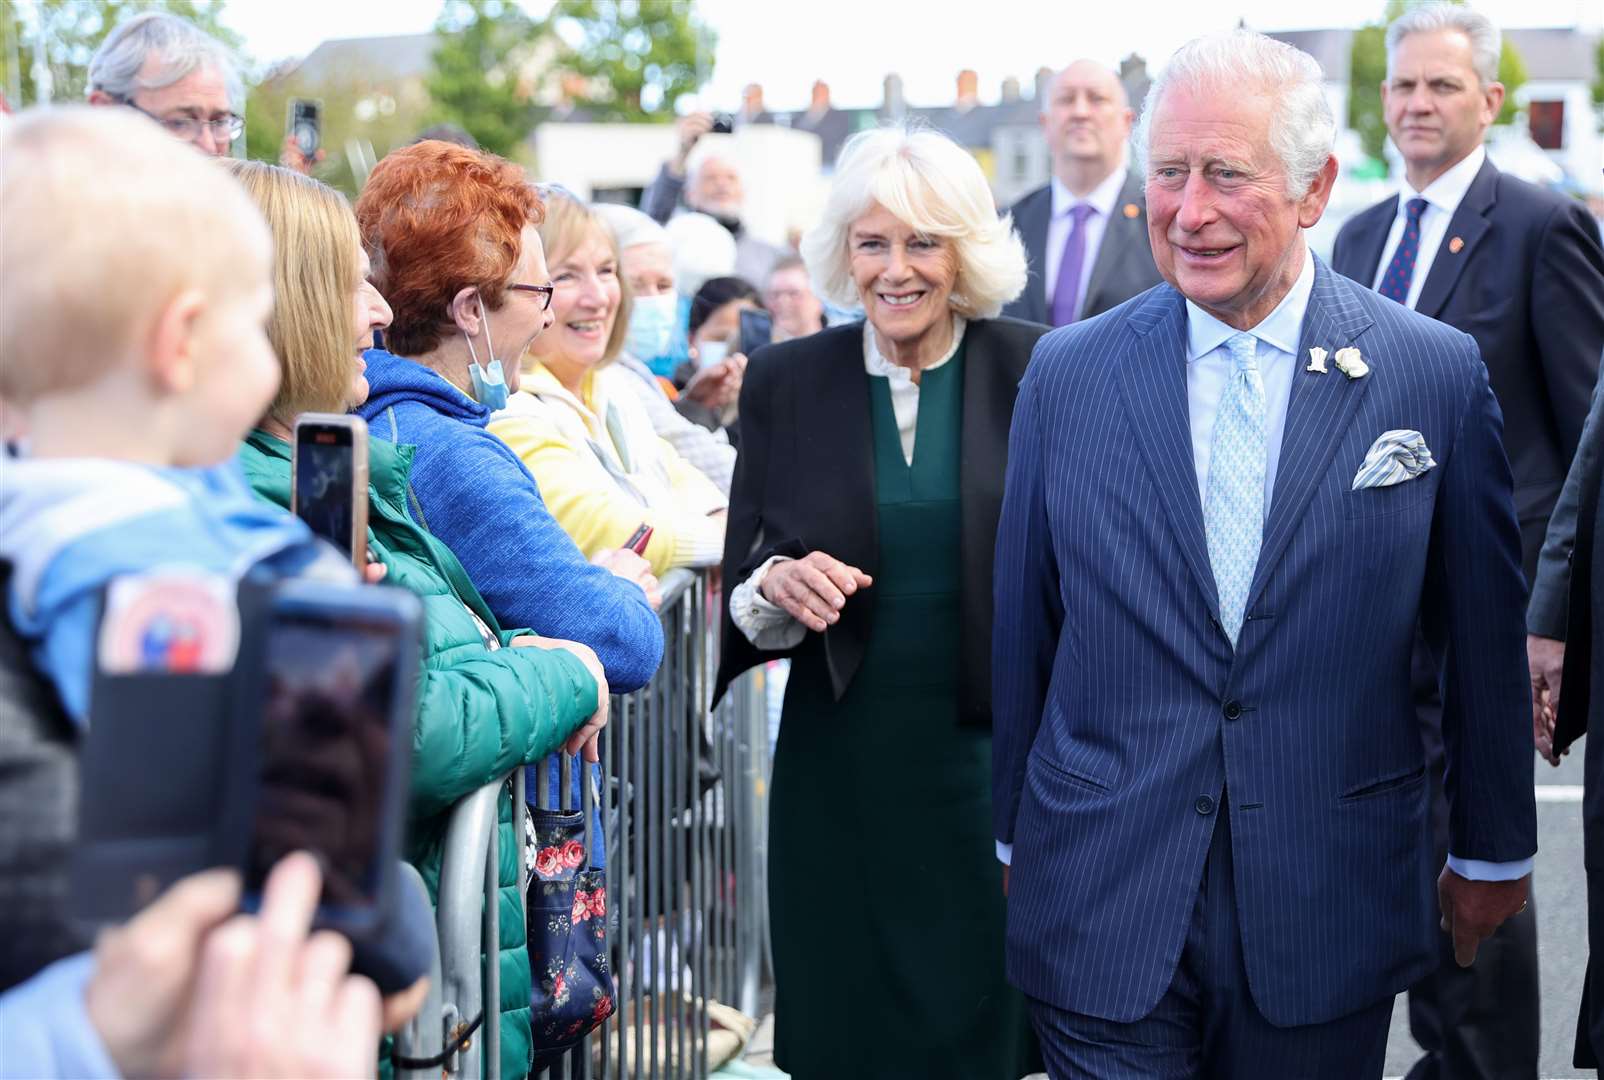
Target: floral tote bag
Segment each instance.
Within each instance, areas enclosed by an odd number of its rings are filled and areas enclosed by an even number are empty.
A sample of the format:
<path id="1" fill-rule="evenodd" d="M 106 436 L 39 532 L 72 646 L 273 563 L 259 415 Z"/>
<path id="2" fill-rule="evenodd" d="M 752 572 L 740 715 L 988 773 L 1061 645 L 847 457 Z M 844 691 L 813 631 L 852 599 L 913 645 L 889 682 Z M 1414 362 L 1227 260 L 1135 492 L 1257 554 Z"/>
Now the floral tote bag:
<path id="1" fill-rule="evenodd" d="M 528 822 L 534 838 L 526 851 L 529 875 L 526 903 L 527 938 L 532 980 L 531 1015 L 534 1051 L 532 1072 L 537 1073 L 559 1060 L 613 1013 L 616 992 L 607 949 L 607 897 L 605 871 L 592 866 L 585 843 L 584 812 L 546 810 L 530 806 Z"/>

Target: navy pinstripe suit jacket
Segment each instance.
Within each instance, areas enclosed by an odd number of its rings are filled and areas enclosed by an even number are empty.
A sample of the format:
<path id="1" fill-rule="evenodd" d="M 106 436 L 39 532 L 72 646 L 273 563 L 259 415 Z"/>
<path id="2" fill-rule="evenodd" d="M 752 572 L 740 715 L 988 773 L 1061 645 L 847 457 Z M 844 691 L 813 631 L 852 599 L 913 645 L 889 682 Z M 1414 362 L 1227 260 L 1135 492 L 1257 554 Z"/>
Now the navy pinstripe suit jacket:
<path id="1" fill-rule="evenodd" d="M 1318 260 L 1262 549 L 1237 650 L 1221 630 L 1191 446 L 1185 367 L 1186 315 L 1182 295 L 1163 284 L 1100 316 L 1053 332 L 1038 342 L 1015 409 L 995 567 L 994 802 L 996 837 L 1014 845 L 1007 936 L 1009 977 L 1028 994 L 1069 1010 L 1126 1023 L 1148 1014 L 1171 984 L 1195 903 L 1220 799 L 1228 797 L 1245 968 L 1256 1005 L 1270 1022 L 1284 1026 L 1330 1021 L 1405 988 L 1435 965 L 1436 902 L 1423 756 L 1410 694 L 1411 649 L 1419 621 L 1444 654 L 1451 850 L 1462 858 L 1507 862 L 1536 851 L 1520 547 L 1499 413 L 1473 339 L 1344 280 Z M 1421 477 L 1381 489 L 1348 490 L 1373 440 L 1400 427 L 1421 432 L 1438 465 Z M 1358 379 L 1302 371 L 1310 346 L 1359 348 L 1371 372 Z"/>

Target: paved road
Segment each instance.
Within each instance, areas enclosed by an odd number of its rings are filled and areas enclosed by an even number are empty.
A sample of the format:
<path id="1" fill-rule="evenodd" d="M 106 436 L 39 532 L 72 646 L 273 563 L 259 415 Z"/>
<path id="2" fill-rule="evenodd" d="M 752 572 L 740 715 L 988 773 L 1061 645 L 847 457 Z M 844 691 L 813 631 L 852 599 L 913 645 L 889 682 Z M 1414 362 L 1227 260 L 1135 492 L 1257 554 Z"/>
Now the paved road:
<path id="1" fill-rule="evenodd" d="M 1582 870 L 1581 806 L 1578 792 L 1582 783 L 1582 748 L 1579 744 L 1557 770 L 1536 759 L 1537 809 L 1539 848 L 1533 877 L 1537 904 L 1543 1024 L 1539 1075 L 1545 1080 L 1595 1076 L 1595 1072 L 1571 1066 L 1576 1014 L 1586 958 L 1585 919 L 1585 892 Z M 1386 1067 L 1387 1076 L 1403 1076 L 1420 1053 L 1409 1034 L 1403 995 L 1395 1006 Z"/>

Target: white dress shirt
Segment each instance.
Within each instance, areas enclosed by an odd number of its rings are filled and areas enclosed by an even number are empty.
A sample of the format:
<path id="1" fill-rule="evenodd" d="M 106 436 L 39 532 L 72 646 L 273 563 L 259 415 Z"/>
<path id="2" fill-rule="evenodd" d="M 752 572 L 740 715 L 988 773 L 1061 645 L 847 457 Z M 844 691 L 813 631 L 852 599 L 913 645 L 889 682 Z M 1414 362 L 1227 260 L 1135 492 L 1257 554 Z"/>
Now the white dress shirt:
<path id="1" fill-rule="evenodd" d="M 1408 218 L 1407 203 L 1415 197 L 1425 199 L 1428 205 L 1421 218 L 1419 246 L 1405 306 L 1415 309 L 1424 284 L 1453 216 L 1486 159 L 1485 147 L 1477 146 L 1468 156 L 1450 168 L 1420 192 L 1415 192 L 1406 181 L 1398 196 L 1395 216 L 1371 288 L 1379 290 L 1382 278 L 1399 244 Z"/>
<path id="2" fill-rule="evenodd" d="M 730 602 L 731 619 L 736 626 L 755 647 L 765 650 L 783 650 L 799 645 L 806 635 L 807 627 L 783 608 L 767 600 L 760 592 L 761 585 L 772 566 L 788 557 L 776 556 L 767 560 L 732 591 Z M 920 385 L 913 380 L 911 371 L 886 359 L 879 350 L 870 323 L 864 322 L 864 368 L 870 376 L 885 377 L 888 382 L 892 406 L 906 463 L 911 467 L 915 443 Z M 922 369 L 923 374 L 944 366 L 955 355 L 963 339 L 967 322 L 955 313 L 952 317 L 952 342 L 946 353 L 934 363 Z"/>
<path id="3" fill-rule="evenodd" d="M 1085 253 L 1075 305 L 1077 315 L 1083 309 L 1090 279 L 1107 226 L 1128 174 L 1128 168 L 1121 166 L 1083 198 L 1076 197 L 1055 175 L 1050 181 L 1051 211 L 1046 241 L 1043 281 L 1049 309 L 1052 303 L 1065 246 L 1072 224 L 1071 212 L 1076 205 L 1084 202 L 1095 210 L 1085 221 Z"/>
<path id="4" fill-rule="evenodd" d="M 1269 516 L 1293 381 L 1301 365 L 1297 351 L 1315 276 L 1314 258 L 1306 249 L 1303 269 L 1289 292 L 1266 318 L 1248 331 L 1256 340 L 1256 353 L 1264 385 L 1266 413 L 1265 519 Z M 1215 422 L 1219 406 L 1233 363 L 1225 342 L 1238 332 L 1187 300 L 1187 388 L 1191 434 L 1200 501 L 1206 497 Z M 1449 853 L 1448 866 L 1468 880 L 1511 880 L 1531 872 L 1532 858 L 1506 864 L 1463 860 Z M 1011 863 L 1011 845 L 997 841 L 997 855 L 1001 862 Z M 1334 370 L 1327 378 L 1340 377 Z"/>

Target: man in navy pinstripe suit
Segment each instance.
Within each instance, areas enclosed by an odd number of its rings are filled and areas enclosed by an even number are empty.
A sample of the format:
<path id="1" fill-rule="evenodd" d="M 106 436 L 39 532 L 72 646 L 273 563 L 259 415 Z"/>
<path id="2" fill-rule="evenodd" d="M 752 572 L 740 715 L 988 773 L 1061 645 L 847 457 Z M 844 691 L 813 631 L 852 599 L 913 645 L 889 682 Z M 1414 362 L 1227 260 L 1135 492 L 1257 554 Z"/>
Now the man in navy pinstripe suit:
<path id="1" fill-rule="evenodd" d="M 1330 152 L 1335 125 L 1311 57 L 1260 35 L 1242 31 L 1197 40 L 1178 52 L 1150 92 L 1138 132 L 1155 260 L 1167 284 L 1040 340 L 1015 409 L 995 575 L 994 808 L 1009 897 L 1008 974 L 1028 995 L 1053 1077 L 1379 1078 L 1393 996 L 1434 966 L 1437 921 L 1450 927 L 1460 963 L 1472 963 L 1478 942 L 1525 903 L 1535 839 L 1520 547 L 1499 412 L 1473 339 L 1346 281 L 1309 254 L 1302 232 L 1321 217 L 1338 167 Z M 1434 889 L 1423 753 L 1411 703 L 1411 649 L 1422 620 L 1443 660 L 1452 854 Z"/>

